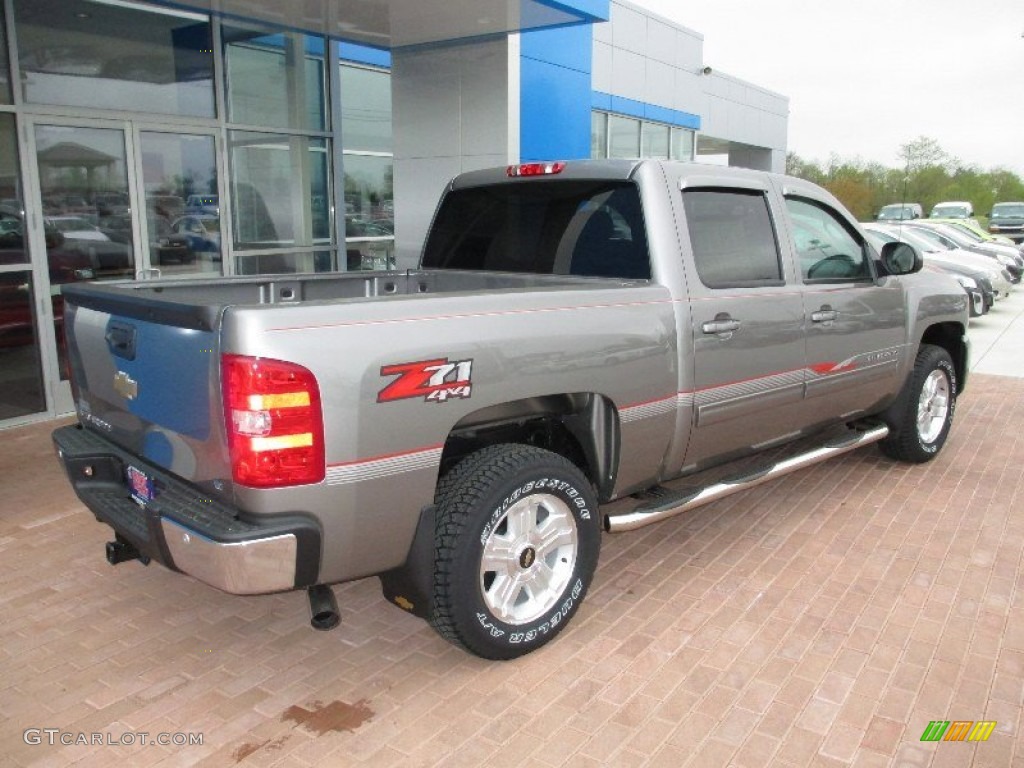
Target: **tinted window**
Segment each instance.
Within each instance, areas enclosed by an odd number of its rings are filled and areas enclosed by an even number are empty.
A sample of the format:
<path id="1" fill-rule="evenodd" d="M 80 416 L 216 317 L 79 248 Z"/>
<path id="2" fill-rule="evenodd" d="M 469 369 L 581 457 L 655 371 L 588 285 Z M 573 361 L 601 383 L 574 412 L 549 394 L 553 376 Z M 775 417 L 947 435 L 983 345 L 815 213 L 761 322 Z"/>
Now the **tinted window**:
<path id="1" fill-rule="evenodd" d="M 434 223 L 424 252 L 423 267 L 437 268 L 567 274 L 642 279 L 650 278 L 649 258 L 638 191 L 632 183 L 573 181 L 551 181 L 504 184 L 460 190 L 447 195 Z"/>
<path id="2" fill-rule="evenodd" d="M 778 247 L 765 196 L 763 192 L 726 189 L 697 189 L 684 191 L 683 196 L 690 239 L 698 274 L 705 285 L 712 288 L 781 284 L 782 278 Z"/>
<path id="3" fill-rule="evenodd" d="M 791 222 L 802 275 L 807 280 L 821 280 L 826 281 L 867 279 L 872 277 L 866 245 L 845 221 L 823 204 L 798 198 L 787 198 L 786 202 Z"/>

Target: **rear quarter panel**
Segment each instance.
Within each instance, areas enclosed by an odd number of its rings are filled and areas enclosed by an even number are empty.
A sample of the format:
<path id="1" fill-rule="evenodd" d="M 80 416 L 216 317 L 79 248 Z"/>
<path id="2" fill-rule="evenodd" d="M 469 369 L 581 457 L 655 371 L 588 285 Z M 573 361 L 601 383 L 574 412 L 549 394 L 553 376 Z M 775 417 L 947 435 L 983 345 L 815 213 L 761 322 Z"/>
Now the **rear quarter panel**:
<path id="1" fill-rule="evenodd" d="M 400 565 L 407 554 L 421 509 L 432 502 L 443 444 L 455 423 L 487 407 L 531 397 L 574 392 L 596 392 L 620 409 L 676 393 L 676 354 L 673 301 L 665 288 L 652 284 L 623 285 L 596 279 L 581 288 L 418 297 L 398 296 L 376 301 L 228 309 L 223 323 L 224 351 L 294 361 L 312 370 L 319 383 L 325 418 L 327 477 L 322 484 L 265 491 L 235 488 L 236 499 L 243 508 L 257 515 L 306 510 L 320 521 L 327 544 L 322 561 L 321 580 L 338 581 L 375 573 Z M 453 396 L 440 403 L 419 395 L 380 402 L 381 392 L 399 377 L 385 372 L 395 366 L 444 360 L 454 364 L 472 361 L 468 397 Z M 632 471 L 650 474 L 660 465 L 674 429 L 674 420 L 644 419 L 622 424 L 622 453 Z"/>

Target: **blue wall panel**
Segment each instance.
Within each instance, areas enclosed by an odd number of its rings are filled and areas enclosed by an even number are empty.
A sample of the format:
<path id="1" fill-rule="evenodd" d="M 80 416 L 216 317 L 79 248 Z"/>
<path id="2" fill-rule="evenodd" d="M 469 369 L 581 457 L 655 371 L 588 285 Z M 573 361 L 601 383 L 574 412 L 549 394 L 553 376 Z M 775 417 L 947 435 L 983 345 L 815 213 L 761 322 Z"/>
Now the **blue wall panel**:
<path id="1" fill-rule="evenodd" d="M 551 29 L 526 32 L 521 35 L 520 85 L 520 159 L 524 161 L 586 158 L 590 156 L 592 33 L 591 24 L 582 24 Z"/>

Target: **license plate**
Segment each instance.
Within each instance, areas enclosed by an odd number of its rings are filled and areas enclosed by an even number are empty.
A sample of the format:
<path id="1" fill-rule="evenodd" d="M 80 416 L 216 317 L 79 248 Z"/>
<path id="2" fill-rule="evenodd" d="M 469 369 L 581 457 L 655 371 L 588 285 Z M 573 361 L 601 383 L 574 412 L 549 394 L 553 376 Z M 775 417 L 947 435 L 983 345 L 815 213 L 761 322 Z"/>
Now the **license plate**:
<path id="1" fill-rule="evenodd" d="M 155 488 L 153 479 L 140 469 L 129 465 L 127 468 L 127 477 L 129 489 L 132 497 L 138 504 L 144 505 L 148 502 L 153 500 L 155 496 Z"/>

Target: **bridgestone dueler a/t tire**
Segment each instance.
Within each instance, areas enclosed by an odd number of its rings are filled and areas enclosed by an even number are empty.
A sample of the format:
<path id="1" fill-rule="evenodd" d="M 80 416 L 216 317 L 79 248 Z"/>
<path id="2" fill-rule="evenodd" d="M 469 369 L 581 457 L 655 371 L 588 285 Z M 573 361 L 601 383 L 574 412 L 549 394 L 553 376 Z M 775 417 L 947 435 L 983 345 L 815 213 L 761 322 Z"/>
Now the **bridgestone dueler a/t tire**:
<path id="1" fill-rule="evenodd" d="M 588 590 L 598 559 L 601 536 L 597 501 L 592 486 L 578 468 L 559 455 L 533 446 L 506 444 L 486 447 L 462 460 L 443 480 L 438 491 L 435 536 L 435 568 L 431 625 L 448 640 L 483 658 L 501 660 L 515 658 L 540 648 L 562 630 L 575 613 Z"/>
<path id="2" fill-rule="evenodd" d="M 922 345 L 917 355 L 914 368 L 897 401 L 885 415 L 891 430 L 889 436 L 878 445 L 885 455 L 904 462 L 921 463 L 929 461 L 937 455 L 947 439 L 954 415 L 958 383 L 954 365 L 947 351 L 942 348 L 931 345 Z M 947 387 L 947 406 L 942 421 L 934 423 L 933 434 L 923 434 L 919 410 L 928 398 L 928 389 L 936 384 Z"/>

